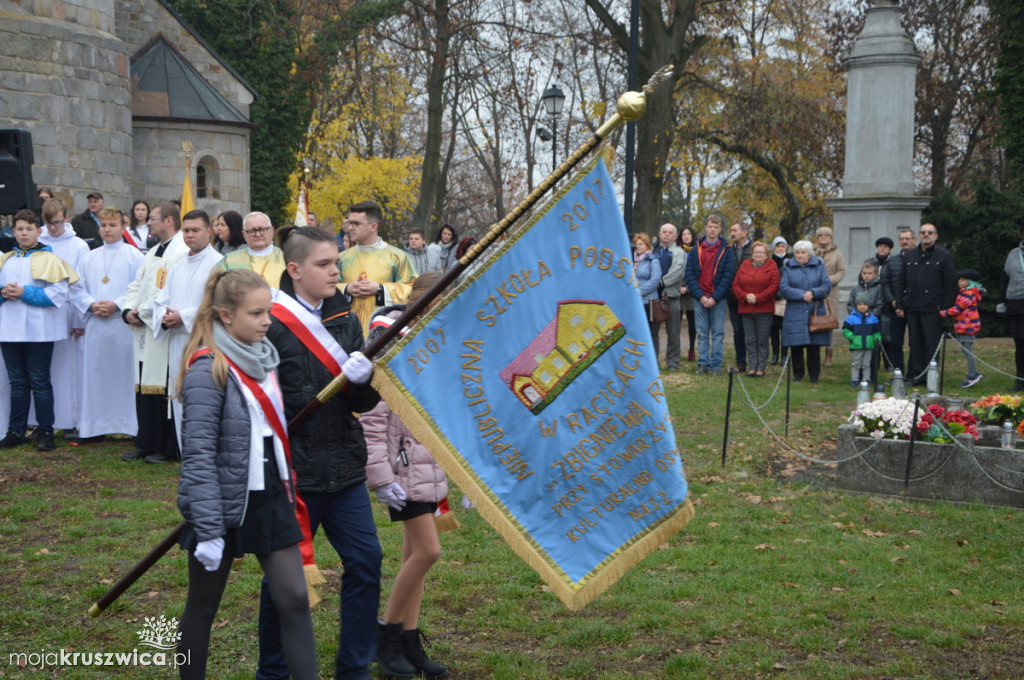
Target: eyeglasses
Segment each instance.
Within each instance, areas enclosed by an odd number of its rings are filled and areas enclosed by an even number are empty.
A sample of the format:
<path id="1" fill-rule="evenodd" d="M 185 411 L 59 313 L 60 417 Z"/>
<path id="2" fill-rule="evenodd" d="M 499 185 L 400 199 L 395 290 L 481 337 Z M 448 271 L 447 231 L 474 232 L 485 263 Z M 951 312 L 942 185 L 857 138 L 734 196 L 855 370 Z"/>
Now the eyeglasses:
<path id="1" fill-rule="evenodd" d="M 254 236 L 261 235 L 270 231 L 272 227 L 258 227 L 255 228 L 244 230 L 245 234 Z"/>
<path id="2" fill-rule="evenodd" d="M 164 219 L 163 217 L 158 215 L 154 216 L 155 215 L 150 215 L 147 220 L 147 222 L 151 222 L 158 221 Z"/>
<path id="3" fill-rule="evenodd" d="M 933 235 L 937 234 L 937 231 L 933 230 L 921 230 L 918 234 L 925 235 Z"/>

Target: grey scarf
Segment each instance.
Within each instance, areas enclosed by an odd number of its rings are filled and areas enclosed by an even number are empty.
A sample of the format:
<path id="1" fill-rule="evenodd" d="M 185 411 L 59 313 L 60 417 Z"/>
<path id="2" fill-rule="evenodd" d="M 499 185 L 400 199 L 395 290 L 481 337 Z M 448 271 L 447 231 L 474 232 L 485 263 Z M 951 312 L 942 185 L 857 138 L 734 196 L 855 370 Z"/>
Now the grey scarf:
<path id="1" fill-rule="evenodd" d="M 267 372 L 277 367 L 280 362 L 279 354 L 274 346 L 265 337 L 260 343 L 253 345 L 241 342 L 235 338 L 227 331 L 219 320 L 214 320 L 213 325 L 213 339 L 219 349 L 243 372 L 258 382 L 262 382 L 266 378 Z"/>

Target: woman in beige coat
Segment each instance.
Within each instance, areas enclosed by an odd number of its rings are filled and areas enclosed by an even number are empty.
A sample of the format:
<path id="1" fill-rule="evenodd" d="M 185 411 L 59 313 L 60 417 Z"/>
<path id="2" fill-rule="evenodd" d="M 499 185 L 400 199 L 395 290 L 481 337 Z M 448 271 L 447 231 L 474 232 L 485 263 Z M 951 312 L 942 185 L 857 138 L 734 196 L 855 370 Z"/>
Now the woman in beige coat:
<path id="1" fill-rule="evenodd" d="M 817 243 L 814 254 L 824 261 L 827 274 L 832 286 L 831 292 L 828 297 L 828 302 L 833 313 L 838 315 L 840 310 L 839 297 L 839 284 L 845 276 L 846 267 L 844 256 L 833 241 L 833 230 L 829 227 L 822 226 L 816 230 Z M 828 367 L 832 365 L 833 353 L 830 334 L 829 343 L 825 350 L 825 357 L 824 366 Z"/>

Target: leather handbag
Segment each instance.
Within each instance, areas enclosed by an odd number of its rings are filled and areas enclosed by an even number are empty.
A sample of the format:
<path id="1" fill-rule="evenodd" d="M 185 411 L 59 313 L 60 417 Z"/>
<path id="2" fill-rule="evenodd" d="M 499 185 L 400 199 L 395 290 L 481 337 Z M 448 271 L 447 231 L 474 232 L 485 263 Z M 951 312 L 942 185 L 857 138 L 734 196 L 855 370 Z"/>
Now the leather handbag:
<path id="1" fill-rule="evenodd" d="M 815 305 L 809 318 L 809 332 L 814 333 L 833 330 L 839 328 L 838 320 L 836 316 L 832 311 L 827 297 L 824 298 L 825 308 L 825 314 L 816 314 L 818 306 Z"/>
<path id="2" fill-rule="evenodd" d="M 648 305 L 649 323 L 656 324 L 662 323 L 668 320 L 670 315 L 669 302 L 664 298 L 660 298 L 649 301 Z"/>

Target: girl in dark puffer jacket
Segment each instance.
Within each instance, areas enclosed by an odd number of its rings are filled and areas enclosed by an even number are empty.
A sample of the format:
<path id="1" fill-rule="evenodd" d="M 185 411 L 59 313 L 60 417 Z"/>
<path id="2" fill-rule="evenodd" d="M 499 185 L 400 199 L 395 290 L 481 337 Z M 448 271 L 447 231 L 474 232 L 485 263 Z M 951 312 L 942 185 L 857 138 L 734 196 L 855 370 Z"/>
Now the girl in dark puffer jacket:
<path id="1" fill-rule="evenodd" d="M 271 294 L 267 285 L 254 271 L 216 271 L 210 276 L 189 342 L 179 391 L 183 403 L 182 464 L 178 505 L 187 522 L 180 546 L 188 551 L 189 592 L 181 620 L 178 653 L 188 660 L 179 666 L 180 678 L 204 678 L 212 624 L 234 559 L 246 553 L 254 553 L 263 569 L 280 612 L 283 647 L 293 677 L 314 680 L 318 677 L 315 643 L 299 546 L 303 536 L 295 516 L 295 486 L 286 457 L 288 438 L 285 429 L 281 393 L 275 370 L 279 362 L 277 350 L 264 338 L 270 325 Z"/>

